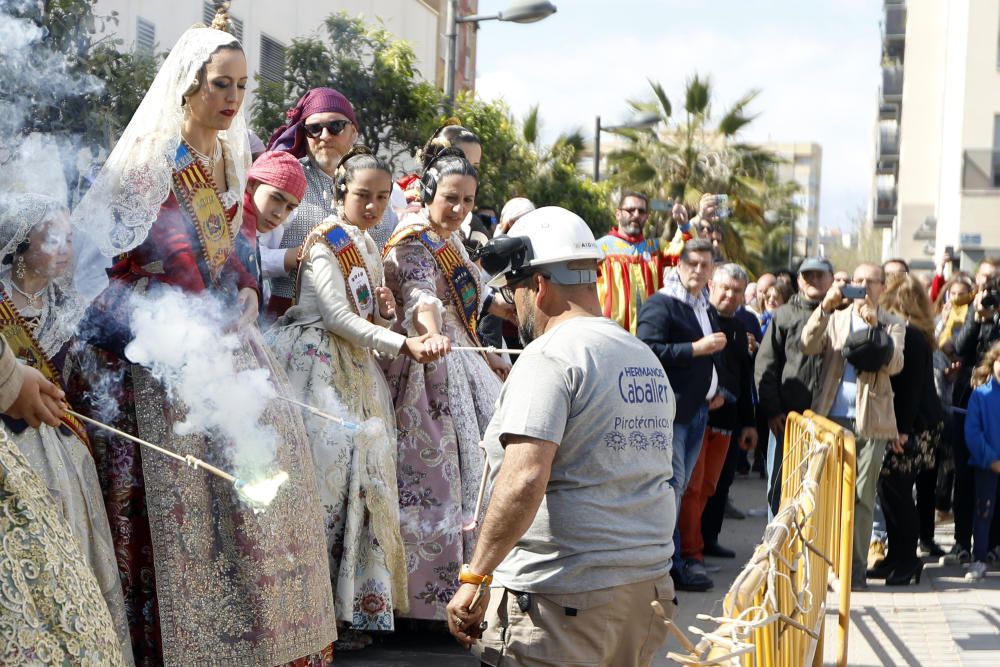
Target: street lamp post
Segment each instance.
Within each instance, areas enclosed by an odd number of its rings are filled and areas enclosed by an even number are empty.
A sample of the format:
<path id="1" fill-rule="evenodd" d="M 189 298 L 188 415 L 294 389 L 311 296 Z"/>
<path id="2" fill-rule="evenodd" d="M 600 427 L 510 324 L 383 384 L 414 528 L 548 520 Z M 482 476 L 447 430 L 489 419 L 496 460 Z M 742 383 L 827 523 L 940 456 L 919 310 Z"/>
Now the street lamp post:
<path id="1" fill-rule="evenodd" d="M 600 180 L 600 138 L 602 131 L 613 131 L 623 129 L 645 129 L 653 127 L 661 121 L 660 116 L 653 112 L 647 112 L 640 115 L 630 121 L 620 125 L 612 126 L 602 126 L 600 114 L 595 116 L 594 151 L 593 180 L 596 182 Z"/>
<path id="2" fill-rule="evenodd" d="M 457 23 L 472 23 L 476 28 L 481 21 L 496 20 L 523 24 L 537 22 L 549 16 L 557 11 L 556 5 L 548 1 L 536 2 L 515 2 L 506 10 L 493 14 L 458 15 L 458 0 L 446 0 L 446 50 L 444 80 L 445 93 L 450 109 L 455 105 L 455 83 L 457 63 Z"/>

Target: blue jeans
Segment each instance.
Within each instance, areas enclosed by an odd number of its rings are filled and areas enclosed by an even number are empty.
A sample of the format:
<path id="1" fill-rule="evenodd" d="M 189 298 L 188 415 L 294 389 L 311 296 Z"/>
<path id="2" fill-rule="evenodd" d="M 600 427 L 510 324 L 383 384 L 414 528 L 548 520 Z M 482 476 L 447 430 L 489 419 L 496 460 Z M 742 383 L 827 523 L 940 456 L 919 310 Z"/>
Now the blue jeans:
<path id="1" fill-rule="evenodd" d="M 700 453 L 707 423 L 708 409 L 706 402 L 695 413 L 690 421 L 684 424 L 674 423 L 673 428 L 672 451 L 672 463 L 673 475 L 668 482 L 675 492 L 675 505 L 677 512 L 676 517 L 680 516 L 681 499 L 686 489 Z M 675 521 L 673 566 L 679 568 L 682 564 L 679 533 L 676 529 Z"/>
<path id="2" fill-rule="evenodd" d="M 985 562 L 988 553 L 991 524 L 995 509 L 994 505 L 999 476 L 991 470 L 977 467 L 973 467 L 976 504 L 973 525 L 973 561 Z"/>

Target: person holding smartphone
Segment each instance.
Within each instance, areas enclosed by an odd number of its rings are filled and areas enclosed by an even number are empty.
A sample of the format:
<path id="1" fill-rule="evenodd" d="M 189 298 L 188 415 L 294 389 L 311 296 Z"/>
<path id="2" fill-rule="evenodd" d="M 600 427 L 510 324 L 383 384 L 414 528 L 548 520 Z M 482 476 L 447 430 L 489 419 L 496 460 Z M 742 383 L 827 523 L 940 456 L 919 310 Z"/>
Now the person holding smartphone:
<path id="1" fill-rule="evenodd" d="M 856 266 L 851 285 L 831 287 L 802 329 L 801 340 L 804 355 L 822 355 L 823 372 L 819 390 L 813 395 L 812 410 L 853 431 L 856 437 L 857 474 L 852 579 L 852 590 L 866 589 L 867 553 L 872 531 L 876 486 L 888 441 L 897 441 L 898 435 L 890 376 L 899 373 L 903 365 L 905 324 L 878 305 L 885 286 L 885 276 L 880 265 L 865 262 Z M 852 299 L 851 307 L 838 310 L 845 297 Z"/>

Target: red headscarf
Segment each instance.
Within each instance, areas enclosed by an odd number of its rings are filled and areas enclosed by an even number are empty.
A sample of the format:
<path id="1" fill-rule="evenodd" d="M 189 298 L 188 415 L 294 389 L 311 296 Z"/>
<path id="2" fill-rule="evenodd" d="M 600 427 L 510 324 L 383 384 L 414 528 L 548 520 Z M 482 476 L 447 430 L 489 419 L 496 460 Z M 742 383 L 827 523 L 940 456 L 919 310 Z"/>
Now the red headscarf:
<path id="1" fill-rule="evenodd" d="M 248 182 L 255 180 L 272 186 L 290 194 L 301 201 L 305 193 L 307 185 L 303 168 L 296 158 L 287 152 L 277 151 L 270 151 L 262 154 L 251 166 L 247 174 Z"/>
<path id="2" fill-rule="evenodd" d="M 310 116 L 318 113 L 335 112 L 344 115 L 357 129 L 358 125 L 352 105 L 343 94 L 334 89 L 322 87 L 309 90 L 298 102 L 295 107 L 286 111 L 286 123 L 274 131 L 268 143 L 268 150 L 288 152 L 298 158 L 306 156 L 306 143 L 302 124 Z"/>

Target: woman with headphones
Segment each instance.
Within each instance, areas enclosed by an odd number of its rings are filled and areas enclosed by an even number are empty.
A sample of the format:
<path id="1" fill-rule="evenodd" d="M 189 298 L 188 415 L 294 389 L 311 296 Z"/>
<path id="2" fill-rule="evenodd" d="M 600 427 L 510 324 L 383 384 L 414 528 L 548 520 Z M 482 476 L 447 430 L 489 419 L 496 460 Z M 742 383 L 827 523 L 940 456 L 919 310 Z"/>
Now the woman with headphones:
<path id="1" fill-rule="evenodd" d="M 394 397 L 398 435 L 398 466 L 402 533 L 408 555 L 410 618 L 446 620 L 446 604 L 460 566 L 470 558 L 475 534 L 462 532 L 462 526 L 474 510 L 483 461 L 479 443 L 509 367 L 497 354 L 453 353 L 423 366 L 399 356 L 387 366 L 387 378 Z M 406 217 L 388 242 L 384 262 L 387 287 L 393 291 L 398 315 L 394 328 L 409 335 L 443 334 L 458 346 L 479 346 L 476 329 L 483 287 L 478 269 L 465 252 L 459 228 L 475 204 L 479 174 L 460 149 L 444 148 L 428 162 L 420 178 L 422 209 Z"/>
<path id="2" fill-rule="evenodd" d="M 380 254 L 368 231 L 380 220 L 387 206 L 392 184 L 389 165 L 364 146 L 356 146 L 341 159 L 334 172 L 333 187 L 337 213 L 310 231 L 302 247 L 292 306 L 268 333 L 268 340 L 298 396 L 307 403 L 346 419 L 358 428 L 346 428 L 306 412 L 303 416 L 310 438 L 322 507 L 326 513 L 326 540 L 338 622 L 343 628 L 336 646 L 340 650 L 361 648 L 371 640 L 361 632 L 394 630 L 393 609 L 407 610 L 406 561 L 401 537 L 396 476 L 396 429 L 391 394 L 375 358 L 404 357 L 418 365 L 438 359 L 448 347 L 448 339 L 431 331 L 409 337 L 388 328 L 397 316 L 391 292 L 383 286 L 383 268 Z"/>

